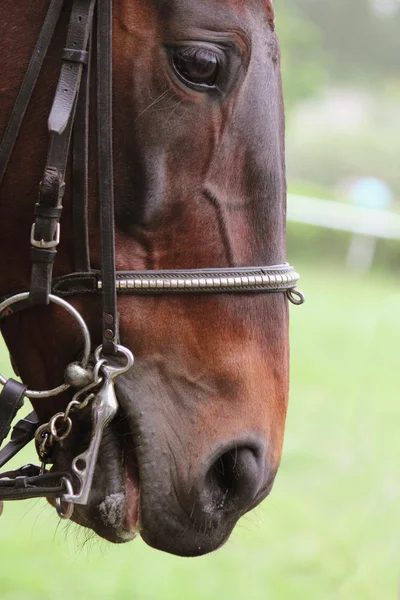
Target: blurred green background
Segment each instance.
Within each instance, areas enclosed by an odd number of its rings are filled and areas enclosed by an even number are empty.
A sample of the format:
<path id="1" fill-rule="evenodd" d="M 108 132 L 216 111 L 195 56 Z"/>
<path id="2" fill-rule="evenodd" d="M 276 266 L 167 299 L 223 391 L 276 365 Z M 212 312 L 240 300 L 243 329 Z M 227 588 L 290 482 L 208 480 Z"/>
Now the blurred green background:
<path id="1" fill-rule="evenodd" d="M 292 345 L 291 398 L 283 460 L 272 495 L 262 506 L 241 520 L 228 544 L 218 552 L 202 558 L 182 559 L 155 552 L 138 540 L 125 546 L 112 546 L 58 520 L 53 509 L 41 500 L 6 505 L 0 521 L 0 599 L 5 600 L 90 599 L 177 600 L 393 600 L 396 596 L 400 549 L 400 510 L 399 443 L 400 409 L 398 386 L 398 356 L 400 291 L 396 278 L 378 274 L 357 278 L 341 269 L 318 267 L 300 263 L 303 289 L 307 291 L 308 303 L 292 311 Z M 6 355 L 2 352 L 1 371 L 6 371 Z"/>
<path id="2" fill-rule="evenodd" d="M 273 493 L 261 507 L 241 520 L 228 544 L 215 554 L 195 559 L 182 559 L 157 553 L 138 540 L 125 546 L 111 546 L 73 526 L 61 523 L 44 500 L 7 505 L 0 521 L 0 599 L 5 600 L 65 599 L 202 600 L 387 600 L 397 598 L 400 569 L 400 515 L 399 438 L 400 416 L 398 351 L 400 335 L 398 270 L 400 266 L 400 243 L 379 241 L 372 269 L 362 274 L 346 268 L 346 255 L 352 235 L 291 223 L 288 227 L 288 256 L 302 274 L 301 287 L 309 297 L 306 306 L 291 311 L 291 396 L 283 461 Z M 288 188 L 293 192 L 349 203 L 347 181 L 371 175 L 387 182 L 393 193 L 392 211 L 399 212 L 400 200 L 400 78 L 398 64 L 400 53 L 400 0 L 276 0 L 277 22 L 281 38 L 287 115 Z M 11 374 L 5 349 L 0 351 L 0 371 Z"/>

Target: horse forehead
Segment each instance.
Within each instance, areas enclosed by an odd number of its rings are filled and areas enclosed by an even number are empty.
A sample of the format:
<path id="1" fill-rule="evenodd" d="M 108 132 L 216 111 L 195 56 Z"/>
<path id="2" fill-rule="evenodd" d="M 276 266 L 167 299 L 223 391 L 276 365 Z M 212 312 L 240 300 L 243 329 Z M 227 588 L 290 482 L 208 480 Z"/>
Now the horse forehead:
<path id="1" fill-rule="evenodd" d="M 236 16 L 242 19 L 247 13 L 251 12 L 259 14 L 261 12 L 269 23 L 273 25 L 274 17 L 274 12 L 272 0 L 196 0 L 196 3 L 192 0 L 169 0 L 164 4 L 171 8 L 178 16 L 188 10 L 192 10 L 217 18 L 219 14 L 227 13 L 234 18 Z"/>
<path id="2" fill-rule="evenodd" d="M 274 19 L 274 15 L 273 2 L 272 0 L 220 0 L 220 2 L 225 3 L 239 9 L 244 12 L 249 6 L 257 6 L 264 11 L 269 21 Z"/>
<path id="3" fill-rule="evenodd" d="M 158 0 L 138 0 L 136 3 L 131 0 L 120 0 L 119 5 L 121 12 L 120 14 L 121 20 L 127 20 L 126 24 L 132 27 L 138 25 L 150 27 L 154 26 L 160 16 L 164 19 L 172 18 L 185 20 L 191 16 L 205 16 L 209 22 L 223 15 L 230 16 L 234 21 L 236 16 L 240 20 L 249 12 L 263 13 L 267 22 L 272 26 L 274 22 L 274 12 L 272 0 Z"/>
<path id="4" fill-rule="evenodd" d="M 224 6 L 236 8 L 244 11 L 250 7 L 258 7 L 266 12 L 268 15 L 274 12 L 273 9 L 273 0 L 197 0 L 195 4 L 192 0 L 159 0 L 159 5 L 171 6 L 177 8 L 184 8 L 185 6 L 202 5 L 209 7 L 213 5 L 216 9 Z"/>

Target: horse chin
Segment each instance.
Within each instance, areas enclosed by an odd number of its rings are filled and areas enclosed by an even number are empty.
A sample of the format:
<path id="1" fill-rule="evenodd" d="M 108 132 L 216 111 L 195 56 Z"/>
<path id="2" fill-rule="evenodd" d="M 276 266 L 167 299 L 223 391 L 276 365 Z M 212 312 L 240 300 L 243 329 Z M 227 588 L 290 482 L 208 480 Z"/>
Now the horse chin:
<path id="1" fill-rule="evenodd" d="M 113 423 L 105 430 L 101 444 L 89 501 L 87 506 L 75 505 L 74 512 L 71 520 L 77 524 L 92 530 L 101 537 L 112 543 L 125 543 L 134 540 L 140 532 L 139 513 L 139 477 L 135 450 L 131 434 L 125 430 L 124 417 L 117 417 Z M 69 472 L 72 458 L 83 451 L 80 433 L 82 433 L 83 423 L 81 423 L 74 439 L 58 453 L 53 469 Z M 89 433 L 82 437 L 87 441 Z M 55 505 L 54 500 L 49 500 L 50 504 Z"/>
<path id="2" fill-rule="evenodd" d="M 111 542 L 116 543 L 125 543 L 133 540 L 140 534 L 139 511 L 139 498 L 140 500 L 138 471 L 135 457 L 132 457 L 132 449 L 131 444 L 124 443 L 122 449 L 122 472 L 120 476 L 123 484 L 121 491 L 114 492 L 105 496 L 103 501 L 95 504 L 91 512 L 93 521 L 89 525 L 97 534 Z M 108 476 L 112 479 L 114 473 L 110 472 Z M 103 493 L 100 488 L 97 497 Z"/>

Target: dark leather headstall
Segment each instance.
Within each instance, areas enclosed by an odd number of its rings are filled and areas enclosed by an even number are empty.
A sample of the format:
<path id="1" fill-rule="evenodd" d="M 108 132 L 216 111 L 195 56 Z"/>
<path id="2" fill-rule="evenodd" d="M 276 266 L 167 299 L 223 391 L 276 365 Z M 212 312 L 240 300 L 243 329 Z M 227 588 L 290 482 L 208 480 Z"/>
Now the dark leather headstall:
<path id="1" fill-rule="evenodd" d="M 239 267 L 222 269 L 116 272 L 115 264 L 112 123 L 112 0 L 73 0 L 57 88 L 48 121 L 49 141 L 47 159 L 40 185 L 30 237 L 32 267 L 28 298 L 2 312 L 1 319 L 34 305 L 48 305 L 50 293 L 62 297 L 86 293 L 99 293 L 102 298 L 102 343 L 104 356 L 117 354 L 118 337 L 117 293 L 140 294 L 284 292 L 293 303 L 301 304 L 305 298 L 295 289 L 299 275 L 287 264 L 262 267 Z M 70 0 L 52 0 L 0 146 L 0 186 L 23 120 L 61 14 L 71 4 Z M 97 183 L 100 212 L 101 251 L 101 272 L 92 270 L 90 264 L 88 216 L 89 113 L 92 47 L 95 43 L 97 82 L 96 96 L 97 114 Z M 61 496 L 65 491 L 62 473 L 42 473 L 35 467 L 30 466 L 19 471 L 0 474 L 0 499 L 16 499 L 41 496 Z M 75 273 L 54 279 L 52 275 L 60 236 L 60 224 L 68 158 L 72 160 L 72 183 Z M 25 386 L 9 379 L 0 396 L 0 446 L 23 399 Z M 38 425 L 37 418 L 33 414 L 16 424 L 10 443 L 0 453 L 0 468 L 33 437 Z M 92 30 L 96 11 L 97 32 Z"/>

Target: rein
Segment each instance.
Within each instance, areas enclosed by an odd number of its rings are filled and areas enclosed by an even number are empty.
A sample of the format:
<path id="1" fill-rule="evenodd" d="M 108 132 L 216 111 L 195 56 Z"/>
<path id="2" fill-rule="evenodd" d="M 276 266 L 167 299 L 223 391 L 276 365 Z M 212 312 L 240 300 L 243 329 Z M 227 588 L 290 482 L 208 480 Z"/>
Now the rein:
<path id="1" fill-rule="evenodd" d="M 34 212 L 35 217 L 30 234 L 32 268 L 29 288 L 0 298 L 0 320 L 35 305 L 59 304 L 75 318 L 83 334 L 84 348 L 82 361 L 68 365 L 65 372 L 65 381 L 55 389 L 46 391 L 27 390 L 23 384 L 0 376 L 3 389 L 0 395 L 0 447 L 8 433 L 12 422 L 26 397 L 34 399 L 53 397 L 72 388 L 75 392 L 65 411 L 54 415 L 48 423 L 40 424 L 34 412 L 14 426 L 10 441 L 0 452 L 0 469 L 34 438 L 42 467 L 28 465 L 18 470 L 0 473 L 0 500 L 13 500 L 43 496 L 56 498 L 57 510 L 61 518 L 70 518 L 75 504 L 87 505 L 103 430 L 113 419 L 118 409 L 114 380 L 133 366 L 132 352 L 119 344 L 117 294 L 141 295 L 219 293 L 284 293 L 293 304 L 301 305 L 305 297 L 296 288 L 299 276 L 289 264 L 260 267 L 155 271 L 115 271 L 115 242 L 112 128 L 112 0 L 73 0 L 58 84 L 48 121 L 49 143 L 47 159 Z M 4 176 L 23 120 L 62 11 L 69 2 L 65 0 L 52 0 L 0 146 L 0 185 Z M 92 48 L 95 44 L 97 71 L 97 174 L 100 215 L 101 249 L 101 272 L 90 268 L 88 210 L 89 120 L 89 100 Z M 54 446 L 67 438 L 73 425 L 70 415 L 90 406 L 92 416 L 92 434 L 89 449 L 72 461 L 72 474 L 47 471 L 46 466 L 51 463 Z M 75 272 L 55 279 L 52 274 L 60 236 L 60 224 L 67 166 L 70 155 L 72 160 L 72 183 Z M 92 354 L 90 335 L 84 319 L 64 298 L 84 293 L 101 295 L 102 301 L 102 345 Z M 124 365 L 120 367 L 111 366 L 109 359 L 118 355 L 125 357 Z M 92 27 L 96 13 L 97 31 Z"/>

